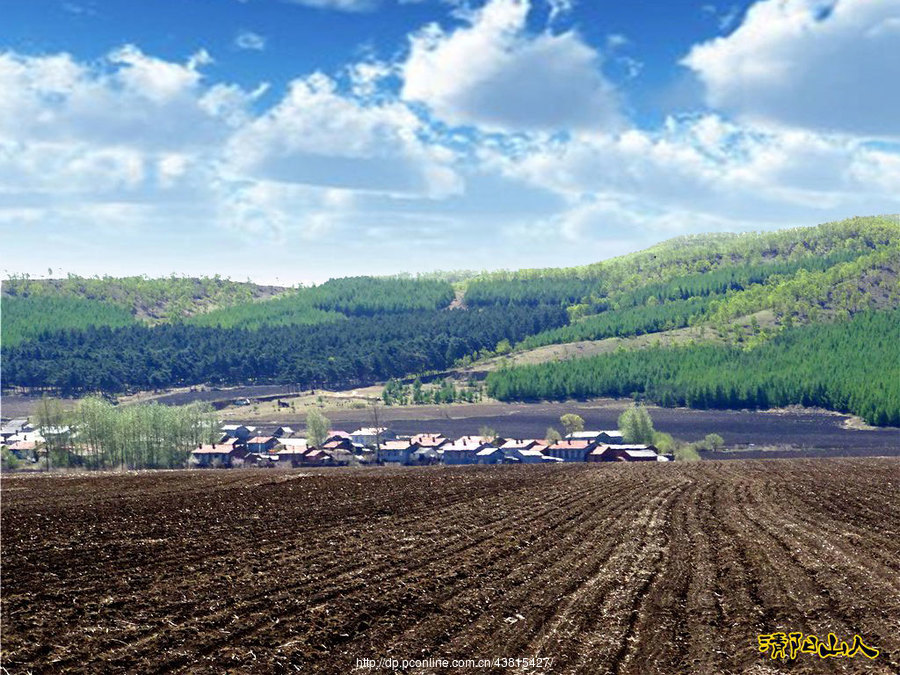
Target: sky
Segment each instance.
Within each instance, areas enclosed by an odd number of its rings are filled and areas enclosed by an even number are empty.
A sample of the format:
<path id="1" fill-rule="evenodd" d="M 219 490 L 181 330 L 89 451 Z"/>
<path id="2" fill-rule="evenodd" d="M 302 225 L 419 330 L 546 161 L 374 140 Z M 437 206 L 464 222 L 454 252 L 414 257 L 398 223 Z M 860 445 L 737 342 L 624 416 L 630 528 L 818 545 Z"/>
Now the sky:
<path id="1" fill-rule="evenodd" d="M 214 275 L 287 285 L 365 274 L 571 266 L 607 259 L 679 235 L 705 232 L 769 230 L 900 210 L 900 0 L 152 0 L 0 0 L 0 274 L 6 275 Z"/>

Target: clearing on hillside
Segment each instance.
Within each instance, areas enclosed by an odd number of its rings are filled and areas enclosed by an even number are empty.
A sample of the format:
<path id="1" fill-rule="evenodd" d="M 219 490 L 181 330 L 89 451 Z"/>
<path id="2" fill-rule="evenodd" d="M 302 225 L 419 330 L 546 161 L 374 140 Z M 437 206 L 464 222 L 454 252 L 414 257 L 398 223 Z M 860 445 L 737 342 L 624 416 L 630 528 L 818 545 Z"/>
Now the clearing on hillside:
<path id="1" fill-rule="evenodd" d="M 900 671 L 900 460 L 856 459 L 710 462 L 681 465 L 621 465 L 340 470 L 328 472 L 222 471 L 58 477 L 12 477 L 2 482 L 3 584 L 2 608 L 3 666 L 10 672 L 351 672 L 360 659 L 549 659 L 534 666 L 463 668 L 444 672 L 698 673 L 895 673 Z M 758 635 L 793 631 L 851 641 L 856 634 L 881 653 L 876 657 L 826 658 L 799 652 L 791 663 L 759 652 Z M 434 668 L 407 667 L 408 672 L 434 672 Z"/>

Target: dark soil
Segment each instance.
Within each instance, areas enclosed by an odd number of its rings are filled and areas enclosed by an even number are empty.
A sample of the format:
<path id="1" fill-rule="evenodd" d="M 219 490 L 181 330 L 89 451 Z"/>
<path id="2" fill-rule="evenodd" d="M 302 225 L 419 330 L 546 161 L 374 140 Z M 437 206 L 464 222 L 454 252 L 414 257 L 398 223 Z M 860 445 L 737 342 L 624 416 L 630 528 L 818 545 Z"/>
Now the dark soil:
<path id="1" fill-rule="evenodd" d="M 856 459 L 637 464 L 311 471 L 206 471 L 64 477 L 14 477 L 2 481 L 3 579 L 2 613 L 3 665 L 5 672 L 196 673 L 352 672 L 358 659 L 548 658 L 552 667 L 463 667 L 451 672 L 654 673 L 894 673 L 900 671 L 900 501 L 900 460 Z M 780 631 L 851 640 L 856 633 L 880 652 L 876 660 L 798 655 L 794 661 L 773 660 L 758 651 L 757 635 Z"/>

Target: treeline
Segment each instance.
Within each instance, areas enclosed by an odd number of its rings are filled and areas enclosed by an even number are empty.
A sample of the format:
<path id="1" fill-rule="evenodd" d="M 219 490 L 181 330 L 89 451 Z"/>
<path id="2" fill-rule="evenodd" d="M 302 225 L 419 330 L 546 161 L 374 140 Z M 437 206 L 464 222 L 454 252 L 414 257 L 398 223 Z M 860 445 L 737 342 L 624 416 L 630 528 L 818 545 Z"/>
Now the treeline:
<path id="1" fill-rule="evenodd" d="M 118 327 L 133 324 L 135 320 L 130 311 L 120 306 L 97 300 L 76 297 L 36 295 L 38 296 L 3 296 L 0 300 L 0 315 L 2 315 L 2 345 L 13 345 L 48 332 L 64 329 L 78 329 L 90 326 L 103 326 Z"/>
<path id="2" fill-rule="evenodd" d="M 382 399 L 385 405 L 410 405 L 449 404 L 457 402 L 473 403 L 482 400 L 483 393 L 482 386 L 473 381 L 463 386 L 458 387 L 452 379 L 446 378 L 437 385 L 424 385 L 418 377 L 411 385 L 405 385 L 397 379 L 391 378 L 385 385 L 382 392 Z"/>
<path id="3" fill-rule="evenodd" d="M 764 266 L 780 262 L 806 260 L 807 264 L 815 258 L 846 255 L 850 257 L 900 242 L 900 221 L 895 215 L 855 218 L 813 227 L 795 228 L 771 232 L 736 234 L 721 233 L 683 236 L 663 242 L 644 250 L 586 266 L 483 274 L 468 283 L 466 303 L 505 304 L 511 302 L 532 302 L 531 297 L 521 289 L 529 284 L 546 290 L 534 291 L 537 297 L 553 303 L 576 297 L 572 304 L 592 295 L 598 298 L 611 294 L 631 292 L 651 284 L 667 284 L 674 279 L 695 276 L 699 277 L 718 270 L 739 266 L 762 266 L 762 271 L 774 271 Z"/>
<path id="4" fill-rule="evenodd" d="M 77 466 L 94 469 L 107 468 L 145 469 L 178 468 L 185 466 L 191 450 L 199 444 L 214 442 L 218 433 L 218 421 L 211 407 L 201 404 L 173 407 L 154 404 L 115 406 L 98 397 L 89 397 L 80 401 L 74 413 L 63 412 L 56 402 L 46 400 L 38 407 L 37 418 L 38 426 L 55 433 L 46 433 L 46 444 L 51 466 Z"/>
<path id="5" fill-rule="evenodd" d="M 346 319 L 345 315 L 334 311 L 326 311 L 315 306 L 306 290 L 299 290 L 268 300 L 240 304 L 197 315 L 185 321 L 191 325 L 228 328 L 237 327 L 256 329 L 268 326 L 312 325 L 332 323 Z"/>
<path id="6" fill-rule="evenodd" d="M 578 303 L 587 296 L 600 293 L 604 287 L 600 278 L 556 277 L 537 277 L 532 278 L 499 278 L 475 280 L 468 284 L 464 298 L 467 307 L 474 307 L 516 305 L 534 306 L 547 304 L 564 306 Z"/>
<path id="7" fill-rule="evenodd" d="M 900 242 L 900 219 L 896 216 L 875 216 L 871 217 L 857 217 L 816 226 L 765 232 L 707 234 L 682 236 L 650 247 L 641 251 L 587 266 L 584 270 L 588 273 L 601 273 L 610 287 L 622 291 L 634 290 L 649 283 L 666 282 L 674 278 L 705 273 L 721 268 L 736 265 L 766 263 L 781 260 L 793 260 L 815 256 L 821 257 L 844 251 L 859 251 L 874 250 Z"/>
<path id="8" fill-rule="evenodd" d="M 766 308 L 774 309 L 781 316 L 815 319 L 822 309 L 835 310 L 847 315 L 866 310 L 898 305 L 900 298 L 900 245 L 892 245 L 853 260 L 819 270 L 800 269 L 791 277 L 773 276 L 766 283 L 750 287 L 745 292 L 730 294 L 716 302 L 710 309 L 710 320 L 719 323 Z"/>
<path id="9" fill-rule="evenodd" d="M 585 340 L 598 340 L 613 337 L 633 336 L 680 328 L 690 325 L 705 313 L 713 298 L 707 297 L 693 297 L 686 300 L 677 300 L 661 304 L 637 307 L 616 311 L 609 311 L 588 317 L 575 323 L 525 338 L 517 347 L 524 349 L 530 349 L 546 345 L 575 342 Z"/>
<path id="10" fill-rule="evenodd" d="M 175 276 L 154 279 L 143 277 L 83 277 L 70 274 L 66 279 L 32 279 L 27 276 L 13 276 L 3 281 L 3 295 L 21 297 L 60 297 L 96 300 L 120 306 L 135 315 L 154 321 L 164 321 L 195 314 L 210 308 L 245 302 L 279 293 L 285 289 L 232 281 L 216 276 L 208 278 L 195 278 Z"/>
<path id="11" fill-rule="evenodd" d="M 437 279 L 416 279 L 385 277 L 351 277 L 331 280 L 320 285 L 297 290 L 270 300 L 239 304 L 194 317 L 189 321 L 195 325 L 257 328 L 274 325 L 309 325 L 338 321 L 347 316 L 373 316 L 381 314 L 443 309 L 451 303 L 455 295 L 451 283 Z"/>
<path id="12" fill-rule="evenodd" d="M 448 312 L 425 311 L 345 319 L 338 328 L 329 324 L 310 326 L 275 326 L 260 330 L 203 327 L 184 324 L 139 325 L 116 329 L 103 327 L 54 332 L 2 350 L 4 377 L 6 385 L 50 389 L 66 395 L 94 391 L 117 392 L 134 388 L 159 388 L 207 382 L 216 384 L 271 383 L 295 383 L 305 387 L 347 387 L 448 368 L 463 357 L 485 349 L 495 349 L 500 341 L 518 342 L 526 336 L 565 324 L 567 316 L 563 308 L 541 307 L 535 309 L 512 307 Z"/>
<path id="13" fill-rule="evenodd" d="M 351 316 L 370 316 L 382 313 L 392 313 L 422 310 L 435 310 L 445 308 L 453 301 L 455 293 L 451 284 L 446 281 L 434 279 L 410 279 L 398 277 L 379 277 L 364 276 L 333 279 L 309 290 L 314 306 L 324 310 L 336 311 Z"/>
<path id="14" fill-rule="evenodd" d="M 619 308 L 643 304 L 651 297 L 664 301 L 722 293 L 760 283 L 776 274 L 791 275 L 800 269 L 821 270 L 900 241 L 900 222 L 891 217 L 855 218 L 808 228 L 799 228 L 766 233 L 690 235 L 663 242 L 642 251 L 581 267 L 489 273 L 468 282 L 465 299 L 468 306 L 519 304 L 558 304 L 577 305 L 575 317 L 598 312 L 610 307 Z"/>
<path id="15" fill-rule="evenodd" d="M 590 314 L 613 308 L 620 309 L 642 305 L 649 301 L 664 302 L 700 296 L 723 294 L 730 290 L 742 290 L 754 284 L 759 284 L 776 275 L 791 275 L 801 269 L 816 271 L 849 261 L 873 250 L 868 248 L 837 251 L 825 256 L 808 254 L 801 258 L 790 260 L 774 260 L 749 264 L 734 263 L 730 261 L 716 261 L 722 267 L 699 273 L 675 277 L 663 282 L 657 282 L 641 285 L 632 290 L 613 289 L 601 274 L 602 267 L 597 267 L 597 275 L 556 275 L 544 276 L 528 274 L 496 276 L 470 281 L 465 296 L 467 306 L 560 304 L 565 305 L 583 305 L 580 313 Z"/>
<path id="16" fill-rule="evenodd" d="M 730 267 L 703 274 L 676 278 L 668 282 L 651 284 L 617 296 L 614 301 L 602 300 L 590 309 L 599 311 L 569 325 L 526 338 L 518 347 L 529 349 L 551 344 L 640 335 L 675 329 L 693 325 L 714 311 L 716 323 L 764 309 L 774 308 L 780 313 L 788 308 L 782 298 L 789 296 L 794 305 L 818 305 L 825 294 L 834 291 L 833 284 L 840 279 L 858 280 L 862 271 L 885 264 L 898 257 L 894 246 L 867 253 L 855 250 L 838 252 L 824 257 L 810 256 L 796 260 Z M 854 313 L 863 309 L 871 309 L 871 295 L 856 287 L 854 302 L 842 302 L 842 307 Z M 570 316 L 577 316 L 576 308 L 569 308 Z"/>
<path id="17" fill-rule="evenodd" d="M 800 270 L 821 271 L 841 263 L 849 262 L 871 251 L 870 249 L 840 251 L 824 256 L 809 255 L 796 260 L 771 262 L 725 267 L 705 273 L 675 278 L 667 282 L 648 284 L 614 299 L 616 307 L 621 308 L 644 305 L 649 301 L 661 302 L 713 295 L 720 295 L 730 291 L 743 290 L 755 284 L 761 284 L 778 275 L 785 277 L 793 275 Z"/>
<path id="18" fill-rule="evenodd" d="M 686 406 L 696 408 L 766 408 L 797 404 L 856 414 L 873 425 L 900 425 L 900 377 L 896 376 L 900 355 L 900 309 L 887 312 L 865 312 L 846 322 L 812 325 L 787 330 L 772 340 L 749 350 L 713 345 L 697 345 L 621 352 L 590 358 L 502 369 L 488 375 L 487 394 L 501 400 L 563 400 L 571 398 L 643 396 L 665 406 Z"/>

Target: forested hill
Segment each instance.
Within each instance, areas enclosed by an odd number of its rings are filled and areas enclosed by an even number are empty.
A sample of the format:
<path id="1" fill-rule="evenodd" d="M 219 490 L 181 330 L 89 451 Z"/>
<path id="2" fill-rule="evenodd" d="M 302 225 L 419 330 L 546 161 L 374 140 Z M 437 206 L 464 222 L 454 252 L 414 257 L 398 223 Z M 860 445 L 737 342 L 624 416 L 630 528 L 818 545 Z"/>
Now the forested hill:
<path id="1" fill-rule="evenodd" d="M 784 274 L 785 270 L 775 266 L 767 268 L 770 263 L 794 262 L 823 257 L 838 257 L 871 252 L 900 244 L 900 215 L 856 218 L 817 226 L 758 233 L 689 235 L 665 241 L 644 250 L 586 266 L 497 272 L 480 276 L 468 284 L 465 301 L 470 305 L 505 304 L 539 304 L 557 302 L 569 305 L 585 303 L 604 309 L 610 307 L 617 308 L 620 297 L 633 297 L 634 290 L 690 279 L 713 272 L 743 267 L 769 269 L 772 274 Z"/>
<path id="2" fill-rule="evenodd" d="M 53 331 L 105 326 L 118 327 L 143 323 L 154 325 L 184 321 L 199 326 L 257 328 L 276 325 L 311 325 L 334 322 L 349 316 L 370 316 L 416 310 L 435 310 L 448 306 L 454 298 L 454 291 L 449 282 L 432 279 L 353 277 L 332 280 L 320 285 L 294 289 L 237 282 L 219 278 L 180 278 L 148 279 L 141 277 L 119 278 L 87 278 L 72 276 L 64 280 L 40 280 L 13 278 L 3 282 L 2 311 L 2 338 L 4 347 Z"/>
<path id="3" fill-rule="evenodd" d="M 265 286 L 247 282 L 237 282 L 216 276 L 212 278 L 171 277 L 154 279 L 143 277 L 85 277 L 70 275 L 64 279 L 34 279 L 24 276 L 12 277 L 2 282 L 2 295 L 4 299 L 15 298 L 22 300 L 76 300 L 102 303 L 101 307 L 113 306 L 125 310 L 136 318 L 156 322 L 198 314 L 211 309 L 275 296 L 288 290 L 277 286 Z M 102 323 L 106 316 L 101 313 L 97 322 Z M 54 310 L 41 306 L 41 312 Z M 60 314 L 59 320 L 65 320 L 64 314 Z"/>
<path id="4" fill-rule="evenodd" d="M 900 293 L 900 217 L 867 217 L 777 232 L 681 237 L 626 256 L 582 267 L 490 273 L 479 275 L 337 279 L 308 288 L 278 289 L 215 279 L 71 279 L 53 282 L 16 279 L 4 283 L 2 330 L 3 384 L 71 394 L 199 384 L 290 383 L 306 387 L 348 387 L 469 364 L 475 360 L 559 343 L 665 333 L 682 328 L 698 329 L 696 343 L 673 355 L 712 371 L 700 396 L 690 389 L 694 375 L 671 375 L 669 388 L 654 385 L 670 365 L 668 353 L 655 358 L 660 368 L 625 377 L 634 364 L 626 358 L 578 365 L 549 364 L 541 371 L 520 376 L 508 370 L 490 380 L 497 398 L 538 398 L 595 394 L 608 389 L 588 384 L 608 376 L 631 384 L 617 393 L 649 396 L 665 404 L 762 405 L 766 402 L 808 402 L 855 411 L 878 423 L 900 419 L 893 390 L 865 400 L 851 374 L 860 371 L 852 363 L 826 396 L 811 376 L 816 350 L 844 339 L 855 350 L 879 342 L 897 321 Z M 752 349 L 755 358 L 778 363 L 813 388 L 766 390 L 773 380 L 759 381 L 757 391 L 717 395 L 719 383 L 727 391 L 726 371 L 746 363 L 735 359 Z M 794 373 L 782 342 L 808 324 L 812 332 L 789 343 L 811 345 L 791 352 L 798 358 Z M 811 337 L 818 326 L 836 326 L 828 340 Z M 577 388 L 553 384 L 555 376 L 572 378 L 577 370 Z M 893 351 L 880 352 L 889 371 Z M 852 323 L 872 314 L 882 317 L 864 324 Z M 708 348 L 736 350 L 731 352 L 701 352 Z"/>
<path id="5" fill-rule="evenodd" d="M 34 279 L 27 277 L 13 277 L 3 281 L 0 308 L 2 315 L 2 344 L 8 346 L 55 330 L 78 329 L 100 326 L 119 327 L 140 323 L 155 324 L 179 320 L 219 308 L 263 300 L 285 293 L 289 289 L 232 281 L 218 277 L 205 278 L 172 277 L 156 279 L 141 277 L 83 277 L 71 275 L 64 279 Z"/>
<path id="6" fill-rule="evenodd" d="M 819 407 L 856 414 L 872 425 L 900 425 L 900 310 L 860 313 L 847 321 L 816 324 L 792 328 L 749 350 L 726 345 L 706 344 L 621 352 L 595 357 L 497 370 L 488 376 L 488 394 L 503 401 L 582 398 L 601 396 L 624 397 L 643 397 L 663 405 L 730 409 L 779 407 L 794 404 Z"/>

